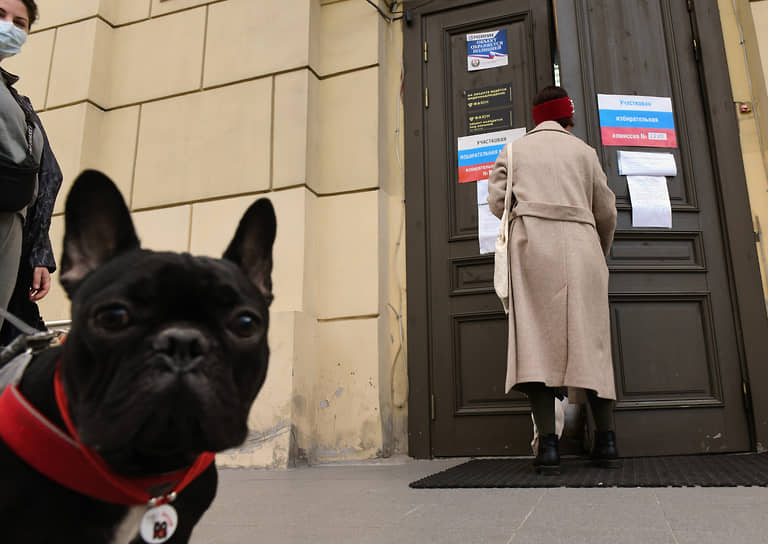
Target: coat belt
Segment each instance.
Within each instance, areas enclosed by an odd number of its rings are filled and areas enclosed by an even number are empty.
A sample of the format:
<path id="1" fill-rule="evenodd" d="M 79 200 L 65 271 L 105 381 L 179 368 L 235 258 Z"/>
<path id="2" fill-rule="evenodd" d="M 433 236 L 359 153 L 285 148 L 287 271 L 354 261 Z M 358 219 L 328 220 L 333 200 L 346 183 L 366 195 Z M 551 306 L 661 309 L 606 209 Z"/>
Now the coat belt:
<path id="1" fill-rule="evenodd" d="M 595 221 L 591 210 L 580 207 L 532 201 L 517 201 L 511 212 L 510 221 L 514 220 L 516 217 L 529 216 L 550 220 L 576 222 L 589 224 L 595 227 Z"/>

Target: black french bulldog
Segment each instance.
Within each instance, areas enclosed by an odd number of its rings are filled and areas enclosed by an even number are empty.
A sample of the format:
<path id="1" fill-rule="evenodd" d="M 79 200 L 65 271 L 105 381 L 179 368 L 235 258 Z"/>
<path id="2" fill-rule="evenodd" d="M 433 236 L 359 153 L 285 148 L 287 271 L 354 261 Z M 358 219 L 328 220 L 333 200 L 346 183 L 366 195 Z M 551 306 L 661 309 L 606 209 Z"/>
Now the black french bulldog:
<path id="1" fill-rule="evenodd" d="M 141 249 L 128 210 L 117 188 L 106 176 L 93 170 L 82 173 L 71 188 L 66 204 L 64 249 L 61 261 L 61 281 L 72 303 L 72 325 L 64 343 L 33 356 L 15 389 L 41 416 L 32 418 L 55 425 L 49 436 L 42 431 L 7 432 L 15 413 L 0 402 L 0 416 L 7 435 L 43 445 L 43 474 L 21 459 L 8 440 L 0 441 L 0 541 L 10 544 L 188 542 L 193 529 L 216 495 L 217 476 L 211 453 L 240 445 L 246 437 L 248 412 L 265 379 L 268 363 L 267 331 L 272 293 L 271 272 L 276 220 L 270 200 L 258 199 L 244 215 L 222 260 Z M 118 502 L 94 498 L 75 490 L 82 484 L 106 489 L 106 497 L 130 497 Z M 152 506 L 146 500 L 172 507 L 179 519 L 173 521 L 165 512 L 145 520 Z M 55 466 L 72 453 L 68 448 L 83 452 L 83 465 Z M 7 386 L 2 396 L 22 412 L 26 405 L 12 397 Z M 48 448 L 50 443 L 60 444 L 63 453 Z M 150 523 L 149 537 L 138 526 Z M 25 454 L 40 459 L 40 449 Z M 44 474 L 49 469 L 55 473 L 54 481 Z"/>

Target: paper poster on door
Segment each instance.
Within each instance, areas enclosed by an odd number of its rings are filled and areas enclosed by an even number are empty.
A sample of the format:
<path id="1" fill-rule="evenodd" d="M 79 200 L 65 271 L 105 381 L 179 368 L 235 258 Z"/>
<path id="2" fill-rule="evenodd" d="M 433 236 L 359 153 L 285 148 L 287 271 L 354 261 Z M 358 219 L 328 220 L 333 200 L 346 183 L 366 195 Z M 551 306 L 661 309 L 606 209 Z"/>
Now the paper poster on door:
<path id="1" fill-rule="evenodd" d="M 631 146 L 676 148 L 677 143 L 671 99 L 667 97 L 598 94 L 598 104 L 602 141 L 603 146 Z"/>
<path id="2" fill-rule="evenodd" d="M 495 252 L 495 245 L 500 223 L 500 220 L 491 213 L 487 200 L 488 194 L 488 180 L 478 180 L 477 185 L 478 215 L 478 232 L 479 250 L 480 254 L 486 254 Z"/>
<path id="3" fill-rule="evenodd" d="M 469 34 L 466 35 L 467 43 L 467 55 L 468 71 L 475 71 L 508 65 L 507 30 L 498 30 L 488 32 Z"/>
<path id="4" fill-rule="evenodd" d="M 666 176 L 627 176 L 627 180 L 632 208 L 632 227 L 655 227 L 672 228 L 671 204 L 668 192 Z"/>
<path id="5" fill-rule="evenodd" d="M 617 153 L 618 159 L 619 174 L 630 176 L 634 175 L 657 176 L 668 176 L 672 177 L 677 176 L 677 166 L 673 153 L 655 152 L 640 152 L 619 150 Z"/>
<path id="6" fill-rule="evenodd" d="M 513 129 L 467 136 L 458 138 L 458 183 L 465 183 L 488 179 L 495 163 L 497 156 L 506 144 L 525 134 L 526 128 Z"/>

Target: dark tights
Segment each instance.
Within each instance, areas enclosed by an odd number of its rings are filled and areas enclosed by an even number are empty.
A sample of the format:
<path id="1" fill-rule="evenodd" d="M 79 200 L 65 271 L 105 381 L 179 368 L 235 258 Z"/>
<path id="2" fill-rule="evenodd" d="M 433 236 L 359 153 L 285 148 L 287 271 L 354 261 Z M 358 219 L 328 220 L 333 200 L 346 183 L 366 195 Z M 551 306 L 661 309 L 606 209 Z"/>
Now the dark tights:
<path id="1" fill-rule="evenodd" d="M 555 410 L 554 406 L 555 390 L 539 382 L 529 382 L 516 385 L 516 389 L 527 395 L 532 406 L 533 416 L 540 434 L 543 435 L 555 433 Z M 594 390 L 585 390 L 597 430 L 602 431 L 614 430 L 613 415 L 615 401 L 598 397 Z"/>

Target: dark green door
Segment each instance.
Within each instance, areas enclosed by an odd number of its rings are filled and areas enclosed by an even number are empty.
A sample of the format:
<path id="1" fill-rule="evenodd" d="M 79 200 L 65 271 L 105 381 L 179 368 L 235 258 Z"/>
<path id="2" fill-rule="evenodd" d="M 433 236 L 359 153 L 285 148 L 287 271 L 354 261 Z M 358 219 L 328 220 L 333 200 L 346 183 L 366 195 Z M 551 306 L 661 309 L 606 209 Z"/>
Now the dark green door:
<path id="1" fill-rule="evenodd" d="M 537 0 L 498 0 L 488 2 L 440 2 L 444 9 L 423 15 L 421 19 L 425 54 L 419 66 L 422 73 L 425 101 L 423 105 L 425 175 L 423 180 L 427 206 L 428 251 L 426 264 L 428 272 L 429 356 L 433 419 L 431 425 L 431 455 L 443 456 L 520 453 L 530 448 L 531 424 L 528 404 L 522 395 L 504 393 L 507 318 L 492 288 L 493 256 L 479 254 L 477 235 L 477 183 L 459 183 L 457 176 L 457 138 L 476 132 L 491 132 L 499 129 L 531 126 L 529 105 L 538 87 L 553 83 L 551 39 L 551 9 L 548 2 Z M 509 59 L 506 66 L 477 70 L 469 70 L 467 35 L 495 31 L 506 32 Z M 504 103 L 492 116 L 500 124 L 486 129 L 477 126 L 467 100 L 468 92 L 506 88 Z"/>

